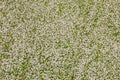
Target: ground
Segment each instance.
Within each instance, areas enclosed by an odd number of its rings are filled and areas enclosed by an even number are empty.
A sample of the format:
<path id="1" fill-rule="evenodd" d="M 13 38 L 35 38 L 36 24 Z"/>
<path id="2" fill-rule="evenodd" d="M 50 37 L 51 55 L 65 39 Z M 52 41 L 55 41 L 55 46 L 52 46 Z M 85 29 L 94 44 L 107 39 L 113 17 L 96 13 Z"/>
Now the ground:
<path id="1" fill-rule="evenodd" d="M 120 0 L 0 0 L 0 80 L 120 80 Z"/>

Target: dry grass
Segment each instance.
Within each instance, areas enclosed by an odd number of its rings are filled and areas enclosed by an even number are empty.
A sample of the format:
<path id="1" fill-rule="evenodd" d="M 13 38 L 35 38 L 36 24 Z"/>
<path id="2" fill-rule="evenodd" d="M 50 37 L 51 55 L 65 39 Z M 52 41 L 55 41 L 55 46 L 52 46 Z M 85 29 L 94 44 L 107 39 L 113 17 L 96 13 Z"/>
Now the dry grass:
<path id="1" fill-rule="evenodd" d="M 0 0 L 0 80 L 120 80 L 120 0 Z"/>

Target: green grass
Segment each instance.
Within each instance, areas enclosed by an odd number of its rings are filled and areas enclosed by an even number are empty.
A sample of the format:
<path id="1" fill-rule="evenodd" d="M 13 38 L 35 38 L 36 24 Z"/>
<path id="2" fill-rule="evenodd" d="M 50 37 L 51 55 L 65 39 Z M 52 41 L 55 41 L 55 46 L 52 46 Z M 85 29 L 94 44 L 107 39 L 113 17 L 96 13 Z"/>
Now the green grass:
<path id="1" fill-rule="evenodd" d="M 110 0 L 104 1 L 106 0 L 30 0 L 32 1 L 24 0 L 0 0 L 0 80 L 120 80 L 120 0 Z"/>

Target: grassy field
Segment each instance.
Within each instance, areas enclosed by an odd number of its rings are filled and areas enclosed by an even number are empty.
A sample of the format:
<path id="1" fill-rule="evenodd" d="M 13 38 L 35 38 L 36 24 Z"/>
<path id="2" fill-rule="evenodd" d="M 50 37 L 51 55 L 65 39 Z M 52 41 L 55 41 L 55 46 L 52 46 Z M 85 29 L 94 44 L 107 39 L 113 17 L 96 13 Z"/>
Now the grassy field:
<path id="1" fill-rule="evenodd" d="M 120 80 L 120 0 L 0 0 L 0 80 Z"/>

